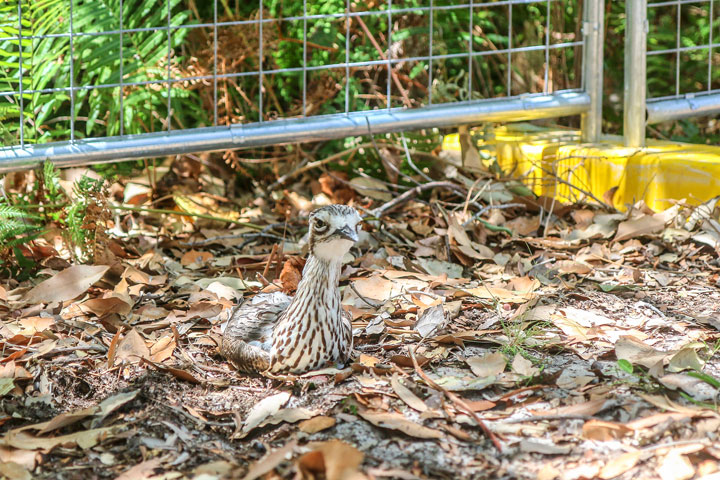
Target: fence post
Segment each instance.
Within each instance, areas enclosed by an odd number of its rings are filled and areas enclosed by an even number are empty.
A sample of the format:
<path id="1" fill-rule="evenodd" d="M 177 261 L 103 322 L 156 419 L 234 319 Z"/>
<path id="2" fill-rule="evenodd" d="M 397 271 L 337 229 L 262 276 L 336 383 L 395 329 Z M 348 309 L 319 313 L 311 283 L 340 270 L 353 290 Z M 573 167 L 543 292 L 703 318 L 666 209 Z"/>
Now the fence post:
<path id="1" fill-rule="evenodd" d="M 584 6 L 583 31 L 584 40 L 583 63 L 583 77 L 586 91 L 590 97 L 590 109 L 581 116 L 582 141 L 592 143 L 598 141 L 602 131 L 603 76 L 604 46 L 604 0 L 587 0 Z"/>
<path id="2" fill-rule="evenodd" d="M 646 112 L 646 56 L 648 24 L 647 19 L 647 0 L 626 0 L 626 24 L 624 77 L 624 138 L 626 146 L 640 148 L 644 147 L 645 143 Z"/>

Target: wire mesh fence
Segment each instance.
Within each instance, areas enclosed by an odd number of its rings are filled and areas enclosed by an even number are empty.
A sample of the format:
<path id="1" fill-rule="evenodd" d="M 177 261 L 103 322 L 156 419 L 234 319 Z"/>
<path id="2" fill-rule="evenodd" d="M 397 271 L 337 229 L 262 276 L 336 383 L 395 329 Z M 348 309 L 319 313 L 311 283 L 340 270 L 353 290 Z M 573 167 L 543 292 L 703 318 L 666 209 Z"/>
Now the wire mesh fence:
<path id="1" fill-rule="evenodd" d="M 477 104 L 477 114 L 507 111 L 508 120 L 579 114 L 590 108 L 584 92 L 582 54 L 586 41 L 582 19 L 584 2 L 575 0 L 505 0 L 484 2 L 441 0 L 303 0 L 214 1 L 156 0 L 14 0 L 0 5 L 0 118 L 4 149 L 0 161 L 75 153 L 82 157 L 88 152 L 84 144 L 93 140 L 94 159 L 107 160 L 181 151 L 157 146 L 151 138 L 136 155 L 110 150 L 100 159 L 101 141 L 117 146 L 117 139 L 140 134 L 184 132 L 213 133 L 201 127 L 269 125 L 281 120 L 297 119 L 295 138 L 302 140 L 303 118 L 316 120 L 307 127 L 316 133 L 324 116 L 373 117 L 371 113 L 422 110 L 426 107 Z M 192 149 L 193 137 L 183 138 L 185 150 L 227 147 L 226 143 L 199 141 Z M 433 126 L 436 114 L 417 118 L 412 125 Z M 76 148 L 38 148 L 36 144 L 67 142 Z M 243 128 L 243 139 L 262 129 Z M 458 120 L 466 118 L 469 110 L 458 109 Z M 276 135 L 267 135 L 265 143 L 279 140 Z M 237 127 L 230 142 L 237 144 Z"/>
<path id="2" fill-rule="evenodd" d="M 647 73 L 648 101 L 678 98 L 689 95 L 696 95 L 720 92 L 720 3 L 713 0 L 673 0 L 648 3 Z M 669 74 L 673 77 L 674 82 L 665 82 Z"/>

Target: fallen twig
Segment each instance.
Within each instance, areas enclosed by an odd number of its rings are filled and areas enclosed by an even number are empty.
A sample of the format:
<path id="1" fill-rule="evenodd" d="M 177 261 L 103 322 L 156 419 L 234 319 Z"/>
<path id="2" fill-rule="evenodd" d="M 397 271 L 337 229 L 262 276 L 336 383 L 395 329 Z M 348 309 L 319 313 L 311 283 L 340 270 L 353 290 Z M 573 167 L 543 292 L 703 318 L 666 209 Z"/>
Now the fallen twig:
<path id="1" fill-rule="evenodd" d="M 295 177 L 309 170 L 311 170 L 325 164 L 339 159 L 346 155 L 353 153 L 359 149 L 372 147 L 373 143 L 363 143 L 355 146 L 332 155 L 323 159 L 310 162 L 280 177 L 272 184 L 268 187 L 268 191 L 273 191 L 285 183 L 290 179 Z"/>
<path id="2" fill-rule="evenodd" d="M 409 190 L 389 201 L 377 208 L 372 210 L 372 215 L 378 218 L 384 215 L 390 211 L 406 203 L 424 191 L 435 188 L 443 188 L 455 191 L 457 193 L 464 196 L 466 192 L 463 188 L 453 183 L 445 181 L 435 181 L 420 185 L 419 185 Z"/>
<path id="3" fill-rule="evenodd" d="M 453 393 L 440 386 L 425 374 L 417 361 L 415 354 L 415 350 L 417 346 L 409 349 L 410 356 L 416 373 L 425 381 L 428 386 L 443 393 L 444 395 L 474 419 L 483 432 L 490 440 L 498 451 L 498 452 L 502 452 L 502 447 L 496 435 L 492 432 L 478 415 L 469 407 L 465 401 Z"/>

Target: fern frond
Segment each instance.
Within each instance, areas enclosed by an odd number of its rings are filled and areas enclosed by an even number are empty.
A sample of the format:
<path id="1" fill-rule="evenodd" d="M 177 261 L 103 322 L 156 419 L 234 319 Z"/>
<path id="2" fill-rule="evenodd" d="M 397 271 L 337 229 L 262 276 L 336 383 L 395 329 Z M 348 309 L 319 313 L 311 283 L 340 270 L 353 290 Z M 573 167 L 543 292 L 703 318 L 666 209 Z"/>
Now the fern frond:
<path id="1" fill-rule="evenodd" d="M 42 218 L 35 214 L 31 214 L 25 211 L 18 207 L 11 205 L 0 203 L 0 220 L 3 220 L 0 223 L 0 229 L 3 223 L 7 222 L 7 219 L 19 218 L 23 218 L 31 220 L 39 220 Z"/>
<path id="2" fill-rule="evenodd" d="M 46 160 L 43 166 L 43 177 L 44 183 L 49 195 L 51 201 L 54 202 L 58 194 L 59 190 L 59 172 L 54 165 L 50 160 Z"/>

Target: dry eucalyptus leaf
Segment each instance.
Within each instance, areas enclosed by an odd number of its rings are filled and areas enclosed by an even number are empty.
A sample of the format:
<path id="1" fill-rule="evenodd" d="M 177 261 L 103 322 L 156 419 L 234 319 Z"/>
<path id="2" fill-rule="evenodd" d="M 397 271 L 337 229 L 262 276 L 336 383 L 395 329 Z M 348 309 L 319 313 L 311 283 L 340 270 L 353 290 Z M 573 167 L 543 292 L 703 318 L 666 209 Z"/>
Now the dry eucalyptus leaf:
<path id="1" fill-rule="evenodd" d="M 425 309 L 418 319 L 414 327 L 415 330 L 424 338 L 432 335 L 444 326 L 445 320 L 445 314 L 443 304 L 438 305 Z"/>
<path id="2" fill-rule="evenodd" d="M 115 356 L 115 362 L 120 361 L 127 361 L 131 363 L 136 363 L 140 362 L 142 358 L 146 358 L 150 356 L 150 351 L 141 335 L 135 329 L 131 329 L 119 342 Z"/>
<path id="3" fill-rule="evenodd" d="M 259 478 L 270 472 L 283 462 L 289 459 L 297 445 L 297 441 L 293 440 L 284 446 L 273 451 L 251 466 L 242 480 L 254 480 Z"/>
<path id="4" fill-rule="evenodd" d="M 615 352 L 618 359 L 626 360 L 633 364 L 638 364 L 649 368 L 660 362 L 664 361 L 669 355 L 668 353 L 659 351 L 637 339 L 631 336 L 621 336 L 615 344 Z"/>
<path id="5" fill-rule="evenodd" d="M 366 196 L 376 200 L 386 202 L 392 199 L 392 194 L 384 183 L 377 179 L 365 177 L 357 177 L 350 180 L 350 185 L 358 194 Z"/>
<path id="6" fill-rule="evenodd" d="M 336 420 L 332 417 L 320 415 L 307 420 L 302 421 L 298 426 L 299 430 L 306 433 L 311 434 L 333 427 L 336 423 Z"/>
<path id="7" fill-rule="evenodd" d="M 101 265 L 75 265 L 64 270 L 37 285 L 26 294 L 24 300 L 25 303 L 43 303 L 62 302 L 73 299 L 84 293 L 89 288 L 103 277 L 110 267 Z"/>
<path id="8" fill-rule="evenodd" d="M 639 451 L 630 452 L 624 453 L 612 459 L 607 463 L 603 467 L 600 471 L 599 477 L 604 480 L 609 480 L 617 477 L 635 467 L 639 460 L 643 452 Z"/>
<path id="9" fill-rule="evenodd" d="M 519 353 L 514 357 L 511 367 L 512 367 L 512 371 L 520 375 L 530 377 L 539 374 L 539 369 L 533 366 L 532 362 L 526 359 Z"/>
<path id="10" fill-rule="evenodd" d="M 305 478 L 317 478 L 321 477 L 327 480 L 359 480 L 367 478 L 357 470 L 364 459 L 364 454 L 354 447 L 340 440 L 335 439 L 325 442 L 311 444 L 312 450 L 298 459 L 298 468 Z"/>
<path id="11" fill-rule="evenodd" d="M 665 226 L 667 220 L 660 214 L 655 215 L 647 215 L 634 219 L 622 222 L 618 225 L 617 232 L 614 238 L 615 241 L 621 241 L 636 237 L 661 232 Z"/>
<path id="12" fill-rule="evenodd" d="M 686 480 L 692 478 L 695 474 L 695 468 L 689 460 L 687 456 L 682 454 L 677 450 L 673 450 L 665 456 L 657 469 L 657 472 L 662 480 Z"/>
<path id="13" fill-rule="evenodd" d="M 359 413 L 360 416 L 369 422 L 378 427 L 401 431 L 409 436 L 426 439 L 436 439 L 443 438 L 443 434 L 438 431 L 418 424 L 410 420 L 399 414 L 387 412 L 378 412 L 364 411 Z"/>
<path id="14" fill-rule="evenodd" d="M 391 379 L 391 386 L 400 399 L 412 408 L 420 412 L 428 410 L 427 405 L 399 380 L 399 378 L 396 373 Z"/>
<path id="15" fill-rule="evenodd" d="M 696 349 L 687 347 L 682 349 L 677 353 L 671 357 L 667 369 L 670 372 L 679 372 L 683 370 L 689 370 L 701 371 L 703 367 L 704 363 L 698 356 Z"/>
<path id="16" fill-rule="evenodd" d="M 48 451 L 60 445 L 66 446 L 75 445 L 83 449 L 87 449 L 93 447 L 102 439 L 114 435 L 122 430 L 121 426 L 110 427 L 86 430 L 70 434 L 57 436 L 49 438 L 36 436 L 24 431 L 11 430 L 0 438 L 0 445 L 27 450 L 44 450 Z"/>
<path id="17" fill-rule="evenodd" d="M 300 407 L 301 408 L 285 408 L 270 416 L 260 424 L 260 428 L 267 425 L 274 425 L 282 422 L 289 423 L 295 423 L 312 418 L 317 413 L 308 409 Z"/>
<path id="18" fill-rule="evenodd" d="M 290 399 L 291 394 L 287 392 L 282 392 L 266 398 L 262 400 L 253 407 L 249 413 L 246 419 L 238 438 L 243 438 L 248 435 L 250 431 L 257 427 L 269 417 L 276 414 L 279 410 Z"/>
<path id="19" fill-rule="evenodd" d="M 494 352 L 478 357 L 478 356 L 466 358 L 466 362 L 470 367 L 474 374 L 479 377 L 484 377 L 495 376 L 505 371 L 504 370 L 507 362 L 503 354 L 499 352 Z"/>

